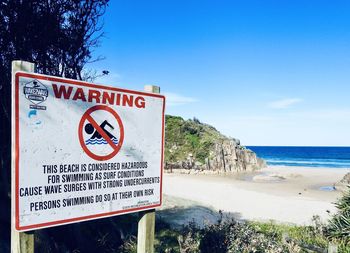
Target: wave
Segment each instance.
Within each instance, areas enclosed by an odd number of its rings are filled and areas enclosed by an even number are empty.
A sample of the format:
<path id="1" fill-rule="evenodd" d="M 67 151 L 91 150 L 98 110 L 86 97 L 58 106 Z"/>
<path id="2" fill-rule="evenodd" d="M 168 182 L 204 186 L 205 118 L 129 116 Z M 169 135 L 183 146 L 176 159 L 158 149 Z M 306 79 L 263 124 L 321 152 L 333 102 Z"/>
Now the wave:
<path id="1" fill-rule="evenodd" d="M 103 138 L 100 139 L 89 139 L 85 141 L 85 144 L 88 145 L 104 145 L 109 143 Z M 119 142 L 119 140 L 118 139 L 113 137 L 112 139 L 111 139 L 114 144 L 118 144 Z"/>
<path id="2" fill-rule="evenodd" d="M 260 146 L 249 146 L 249 148 L 255 152 L 257 156 L 262 158 L 266 160 L 268 164 L 273 165 L 297 166 L 310 167 L 320 167 L 343 168 L 350 168 L 350 147 L 297 147 L 295 146 L 291 147 L 285 146 L 281 147 L 273 146 L 266 147 Z"/>
<path id="3" fill-rule="evenodd" d="M 330 161 L 324 160 L 326 161 L 319 160 L 315 161 L 311 160 L 293 160 L 275 159 L 266 159 L 267 162 L 271 162 L 272 163 L 276 162 L 283 163 L 288 163 L 305 164 L 326 164 L 341 165 L 345 165 L 350 166 L 350 160 L 347 160 L 343 162 L 341 161 Z"/>
<path id="4" fill-rule="evenodd" d="M 321 167 L 340 168 L 350 168 L 350 161 L 344 162 L 315 161 L 303 160 L 304 161 L 296 160 L 280 160 L 276 159 L 272 160 L 267 159 L 266 161 L 268 165 L 277 165 L 292 166 L 296 166 L 315 167 Z"/>

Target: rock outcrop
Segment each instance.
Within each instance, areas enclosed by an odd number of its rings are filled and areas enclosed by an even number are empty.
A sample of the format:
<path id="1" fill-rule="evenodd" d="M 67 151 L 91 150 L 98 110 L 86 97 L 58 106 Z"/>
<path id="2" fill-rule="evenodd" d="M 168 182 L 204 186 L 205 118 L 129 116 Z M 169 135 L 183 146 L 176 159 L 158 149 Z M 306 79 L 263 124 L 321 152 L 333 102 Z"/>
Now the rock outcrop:
<path id="1" fill-rule="evenodd" d="M 251 171 L 259 169 L 265 166 L 265 162 L 256 156 L 254 152 L 240 145 L 240 140 L 224 136 L 213 127 L 209 125 L 201 123 L 197 119 L 184 121 L 181 117 L 167 116 L 166 121 L 165 146 L 165 172 L 199 173 L 197 172 L 210 173 L 232 173 L 246 171 Z"/>
<path id="2" fill-rule="evenodd" d="M 346 191 L 350 186 L 350 172 L 346 173 L 348 174 L 345 174 L 341 181 L 335 184 L 334 187 L 338 190 L 342 191 Z"/>
<path id="3" fill-rule="evenodd" d="M 346 174 L 340 182 L 347 185 L 350 185 L 350 172 Z"/>

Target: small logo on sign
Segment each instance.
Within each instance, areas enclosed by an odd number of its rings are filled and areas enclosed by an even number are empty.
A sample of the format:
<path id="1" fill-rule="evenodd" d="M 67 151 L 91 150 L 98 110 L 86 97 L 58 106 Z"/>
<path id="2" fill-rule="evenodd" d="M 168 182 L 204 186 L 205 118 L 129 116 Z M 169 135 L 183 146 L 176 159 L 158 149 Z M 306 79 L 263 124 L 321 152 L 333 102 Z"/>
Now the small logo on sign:
<path id="1" fill-rule="evenodd" d="M 38 105 L 42 103 L 47 99 L 48 95 L 48 90 L 44 84 L 43 84 L 36 79 L 32 81 L 25 84 L 24 87 L 23 91 L 25 96 L 32 104 L 30 104 L 30 109 L 46 110 L 46 106 Z"/>

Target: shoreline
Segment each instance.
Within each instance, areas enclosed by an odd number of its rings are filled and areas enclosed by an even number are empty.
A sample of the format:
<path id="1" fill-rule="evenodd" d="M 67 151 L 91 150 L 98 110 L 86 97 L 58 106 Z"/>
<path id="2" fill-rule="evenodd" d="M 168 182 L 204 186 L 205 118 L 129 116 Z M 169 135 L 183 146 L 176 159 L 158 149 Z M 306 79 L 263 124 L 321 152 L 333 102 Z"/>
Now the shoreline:
<path id="1" fill-rule="evenodd" d="M 332 191 L 324 191 L 319 188 L 323 186 L 332 186 L 342 178 L 350 169 L 342 169 L 312 167 L 282 166 L 269 166 L 263 169 L 252 172 L 239 173 L 227 175 L 211 174 L 206 175 L 202 174 L 179 174 L 175 173 L 169 174 L 165 173 L 164 178 L 164 193 L 167 197 L 161 210 L 165 211 L 175 207 L 177 208 L 190 209 L 195 206 L 215 211 L 222 211 L 229 216 L 240 219 L 263 221 L 273 220 L 277 222 L 303 225 L 310 224 L 313 215 L 319 215 L 324 222 L 330 217 L 328 213 L 334 213 L 336 209 L 333 203 L 342 195 L 341 191 L 336 190 Z M 194 218 L 198 220 L 198 213 L 194 212 Z M 181 199 L 183 203 L 178 203 L 177 199 Z M 205 212 L 203 215 L 202 219 L 205 219 Z"/>

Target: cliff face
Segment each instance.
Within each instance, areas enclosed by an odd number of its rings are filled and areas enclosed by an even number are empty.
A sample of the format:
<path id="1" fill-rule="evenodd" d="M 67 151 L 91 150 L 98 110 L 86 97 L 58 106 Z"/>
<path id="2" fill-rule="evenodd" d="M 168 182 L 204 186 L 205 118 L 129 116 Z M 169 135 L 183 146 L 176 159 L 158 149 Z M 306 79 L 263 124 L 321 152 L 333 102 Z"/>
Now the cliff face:
<path id="1" fill-rule="evenodd" d="M 186 121 L 180 117 L 170 116 L 166 115 L 165 147 L 165 168 L 166 172 L 190 172 L 225 173 L 233 173 L 243 171 L 252 171 L 264 167 L 265 163 L 262 159 L 258 158 L 254 152 L 240 145 L 240 140 L 227 137 L 223 135 L 210 125 L 204 124 L 195 119 Z"/>

